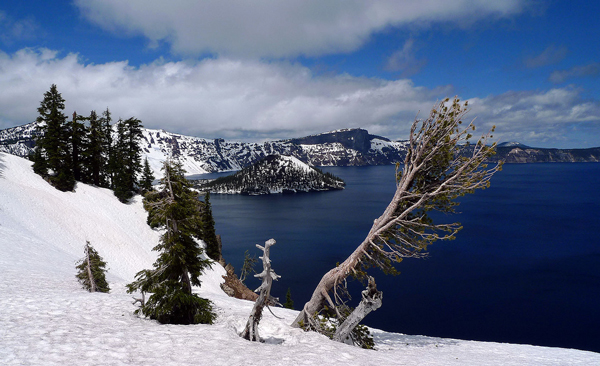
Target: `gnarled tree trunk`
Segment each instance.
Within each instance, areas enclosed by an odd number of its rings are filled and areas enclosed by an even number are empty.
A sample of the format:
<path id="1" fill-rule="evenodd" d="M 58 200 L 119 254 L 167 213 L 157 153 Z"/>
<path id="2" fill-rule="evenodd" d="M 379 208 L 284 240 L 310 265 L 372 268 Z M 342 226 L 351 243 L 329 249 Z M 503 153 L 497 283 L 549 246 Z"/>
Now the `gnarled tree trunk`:
<path id="1" fill-rule="evenodd" d="M 351 336 L 351 334 L 354 329 L 369 313 L 378 309 L 382 304 L 382 292 L 377 290 L 375 281 L 373 277 L 369 276 L 369 282 L 366 290 L 362 291 L 362 299 L 359 304 L 337 329 L 333 337 L 334 341 L 350 344 L 354 344 L 355 343 Z"/>
<path id="2" fill-rule="evenodd" d="M 262 341 L 258 333 L 258 325 L 262 317 L 262 312 L 265 306 L 273 303 L 277 303 L 278 299 L 271 297 L 270 292 L 273 280 L 276 280 L 280 277 L 271 269 L 271 265 L 269 257 L 270 247 L 276 243 L 275 239 L 271 239 L 265 242 L 265 248 L 257 244 L 256 246 L 264 252 L 263 256 L 259 258 L 263 259 L 263 271 L 255 276 L 256 277 L 262 278 L 262 284 L 255 292 L 259 292 L 259 296 L 255 303 L 244 330 L 240 336 L 251 341 Z"/>

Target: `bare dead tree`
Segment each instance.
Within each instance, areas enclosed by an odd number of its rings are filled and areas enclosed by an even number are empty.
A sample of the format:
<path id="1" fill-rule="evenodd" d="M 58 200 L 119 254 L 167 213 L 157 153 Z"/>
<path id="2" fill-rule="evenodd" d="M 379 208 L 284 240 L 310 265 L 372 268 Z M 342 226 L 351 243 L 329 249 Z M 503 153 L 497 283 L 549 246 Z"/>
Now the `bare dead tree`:
<path id="1" fill-rule="evenodd" d="M 362 291 L 362 298 L 359 304 L 337 328 L 332 340 L 349 344 L 353 344 L 358 343 L 352 337 L 352 331 L 369 313 L 378 309 L 382 304 L 382 292 L 377 290 L 376 284 L 373 277 L 369 276 L 368 281 L 367 289 Z"/>
<path id="2" fill-rule="evenodd" d="M 254 292 L 259 292 L 259 296 L 255 303 L 244 330 L 240 336 L 245 339 L 252 341 L 261 341 L 258 332 L 258 325 L 262 317 L 262 312 L 265 306 L 278 303 L 278 299 L 270 296 L 270 291 L 273 280 L 276 280 L 281 277 L 275 273 L 271 268 L 271 262 L 269 257 L 270 251 L 270 247 L 276 243 L 275 239 L 271 239 L 265 242 L 265 246 L 256 245 L 259 249 L 263 250 L 264 254 L 261 258 L 263 262 L 263 271 L 260 273 L 255 275 L 255 277 L 262 278 L 262 284 Z"/>
<path id="3" fill-rule="evenodd" d="M 467 112 L 467 102 L 463 104 L 456 98 L 451 101 L 447 99 L 435 105 L 427 118 L 423 120 L 415 120 L 411 129 L 407 154 L 403 166 L 399 162 L 396 167 L 397 188 L 389 204 L 381 216 L 375 220 L 367 236 L 346 260 L 325 274 L 315 289 L 310 300 L 306 303 L 294 322 L 293 326 L 318 329 L 315 317 L 326 305 L 335 310 L 339 319 L 338 305 L 344 302 L 341 297 L 345 292 L 345 280 L 351 275 L 364 279 L 368 267 L 378 267 L 386 273 L 395 272 L 394 264 L 405 258 L 416 258 L 425 256 L 428 245 L 438 240 L 452 239 L 461 228 L 460 223 L 435 224 L 427 213 L 433 210 L 450 213 L 455 212 L 456 198 L 489 186 L 490 179 L 501 167 L 501 163 L 488 169 L 485 162 L 495 151 L 496 144 L 488 145 L 493 130 L 479 138 L 475 144 L 468 143 L 475 128 L 473 121 L 464 126 L 462 119 Z"/>

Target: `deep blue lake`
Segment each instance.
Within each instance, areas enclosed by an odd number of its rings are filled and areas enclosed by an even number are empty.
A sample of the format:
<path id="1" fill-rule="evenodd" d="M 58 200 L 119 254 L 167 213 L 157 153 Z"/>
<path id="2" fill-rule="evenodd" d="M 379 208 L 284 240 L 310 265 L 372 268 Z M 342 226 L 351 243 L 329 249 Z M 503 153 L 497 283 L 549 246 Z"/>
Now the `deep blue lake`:
<path id="1" fill-rule="evenodd" d="M 379 289 L 383 291 L 383 306 L 365 319 L 365 324 L 385 330 L 409 334 L 575 348 L 600 352 L 600 210 L 600 164 L 508 164 L 494 177 L 490 188 L 463 198 L 457 215 L 436 217 L 441 221 L 459 221 L 465 226 L 454 241 L 438 242 L 431 246 L 428 259 L 406 259 L 396 267 L 402 273 L 395 277 L 374 272 Z M 283 277 L 273 285 L 272 294 L 284 300 L 289 287 L 297 310 L 307 301 L 322 275 L 347 257 L 364 238 L 374 220 L 384 211 L 395 189 L 394 166 L 340 167 L 322 169 L 343 178 L 347 184 L 346 190 L 319 193 L 263 196 L 211 195 L 217 233 L 223 237 L 223 256 L 235 266 L 238 274 L 246 250 L 258 256 L 261 252 L 254 246 L 273 237 L 277 242 L 270 252 L 274 270 Z M 361 297 L 359 284 L 352 289 L 355 303 Z M 246 281 L 253 290 L 258 285 L 254 278 Z"/>

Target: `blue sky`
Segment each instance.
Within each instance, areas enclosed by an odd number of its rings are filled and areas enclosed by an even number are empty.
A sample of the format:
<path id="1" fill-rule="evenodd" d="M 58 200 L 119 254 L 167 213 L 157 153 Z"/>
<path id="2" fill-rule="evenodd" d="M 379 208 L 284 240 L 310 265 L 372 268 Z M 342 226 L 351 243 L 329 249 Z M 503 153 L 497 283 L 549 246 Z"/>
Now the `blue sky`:
<path id="1" fill-rule="evenodd" d="M 342 128 L 363 127 L 373 133 L 396 139 L 405 139 L 416 114 L 426 115 L 436 101 L 457 95 L 471 104 L 470 118 L 477 117 L 476 124 L 482 133 L 495 124 L 498 141 L 518 141 L 531 146 L 577 148 L 600 146 L 600 33 L 598 1 L 476 0 L 367 1 L 317 0 L 194 1 L 110 0 L 40 1 L 4 0 L 0 5 L 0 129 L 32 122 L 44 93 L 54 82 L 66 100 L 67 115 L 109 108 L 115 117 L 139 117 L 147 127 L 202 137 L 250 141 L 296 137 Z"/>

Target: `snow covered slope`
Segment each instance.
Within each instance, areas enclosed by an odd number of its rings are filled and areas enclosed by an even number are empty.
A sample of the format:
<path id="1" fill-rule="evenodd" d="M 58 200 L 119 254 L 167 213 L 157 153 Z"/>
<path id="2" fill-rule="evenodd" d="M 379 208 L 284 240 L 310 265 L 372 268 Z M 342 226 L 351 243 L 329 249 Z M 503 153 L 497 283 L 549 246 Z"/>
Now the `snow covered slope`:
<path id="1" fill-rule="evenodd" d="M 318 334 L 305 332 L 289 327 L 295 315 L 294 310 L 272 309 L 282 320 L 265 313 L 259 330 L 267 343 L 253 343 L 243 340 L 237 335 L 243 328 L 253 303 L 227 297 L 219 288 L 224 269 L 216 264 L 203 277 L 199 295 L 212 299 L 220 317 L 215 325 L 175 326 L 163 325 L 132 315 L 135 308 L 124 287 L 139 270 L 150 267 L 156 255 L 149 250 L 157 243 L 158 234 L 145 225 L 146 216 L 138 199 L 128 205 L 121 204 L 110 191 L 79 184 L 75 193 L 57 191 L 31 171 L 31 163 L 19 157 L 0 153 L 0 365 L 300 365 L 600 365 L 600 354 L 574 350 L 411 336 L 374 331 L 378 351 L 369 351 L 333 342 Z M 88 239 L 108 263 L 109 271 L 107 278 L 111 287 L 110 294 L 92 294 L 82 290 L 75 278 L 75 263 L 83 254 L 83 246 Z M 286 264 L 277 262 L 277 245 L 272 250 L 274 267 Z"/>

